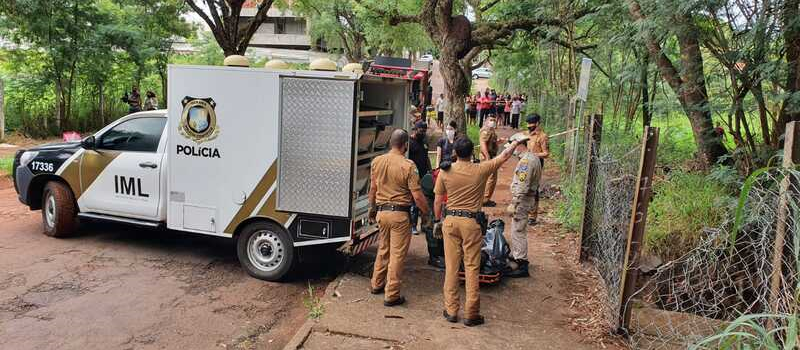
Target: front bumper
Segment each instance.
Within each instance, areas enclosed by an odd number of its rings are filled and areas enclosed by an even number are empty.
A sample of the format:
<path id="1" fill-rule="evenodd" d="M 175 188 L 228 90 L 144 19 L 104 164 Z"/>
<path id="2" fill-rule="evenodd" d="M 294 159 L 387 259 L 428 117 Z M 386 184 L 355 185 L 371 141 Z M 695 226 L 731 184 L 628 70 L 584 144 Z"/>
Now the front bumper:
<path id="1" fill-rule="evenodd" d="M 15 187 L 18 193 L 18 199 L 24 204 L 30 206 L 30 198 L 28 190 L 33 179 L 34 175 L 28 167 L 19 166 L 14 169 L 14 177 Z"/>

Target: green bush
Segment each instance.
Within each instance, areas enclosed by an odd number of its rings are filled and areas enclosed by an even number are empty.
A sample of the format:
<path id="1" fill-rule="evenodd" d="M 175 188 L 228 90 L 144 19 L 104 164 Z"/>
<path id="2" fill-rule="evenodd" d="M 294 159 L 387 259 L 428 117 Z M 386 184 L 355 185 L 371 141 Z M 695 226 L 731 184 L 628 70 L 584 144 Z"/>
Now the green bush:
<path id="1" fill-rule="evenodd" d="M 735 205 L 735 198 L 729 194 L 726 185 L 703 174 L 676 171 L 671 173 L 664 179 L 654 182 L 654 197 L 649 207 L 645 246 L 647 250 L 660 256 L 666 260 L 670 260 L 679 257 L 696 245 L 703 234 L 703 229 L 709 227 L 720 227 Z"/>

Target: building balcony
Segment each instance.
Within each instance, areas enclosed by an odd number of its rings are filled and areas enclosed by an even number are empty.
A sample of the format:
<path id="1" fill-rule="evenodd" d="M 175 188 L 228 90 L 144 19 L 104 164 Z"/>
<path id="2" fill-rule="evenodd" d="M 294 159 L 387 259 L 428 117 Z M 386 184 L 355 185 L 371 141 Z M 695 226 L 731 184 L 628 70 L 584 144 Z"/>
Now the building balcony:
<path id="1" fill-rule="evenodd" d="M 289 48 L 310 47 L 311 43 L 310 36 L 303 34 L 280 34 L 260 33 L 256 32 L 251 40 L 250 45 L 252 46 L 281 48 L 284 47 Z"/>

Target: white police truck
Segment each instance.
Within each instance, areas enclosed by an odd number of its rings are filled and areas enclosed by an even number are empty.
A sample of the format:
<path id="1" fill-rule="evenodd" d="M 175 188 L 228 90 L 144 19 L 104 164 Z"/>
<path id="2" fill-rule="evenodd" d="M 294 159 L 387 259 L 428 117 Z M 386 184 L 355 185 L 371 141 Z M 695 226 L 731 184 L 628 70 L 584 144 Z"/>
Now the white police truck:
<path id="1" fill-rule="evenodd" d="M 279 280 L 291 270 L 302 246 L 336 244 L 354 254 L 362 251 L 375 241 L 377 228 L 367 222 L 370 159 L 387 151 L 390 132 L 407 125 L 414 74 L 393 76 L 327 71 L 266 70 L 254 68 L 176 65 L 168 68 L 168 110 L 141 112 L 125 116 L 79 142 L 46 145 L 17 152 L 14 161 L 14 182 L 20 201 L 34 210 L 42 210 L 44 233 L 56 237 L 68 236 L 78 228 L 80 219 L 97 219 L 225 237 L 235 238 L 239 261 L 250 275 L 265 280 Z"/>

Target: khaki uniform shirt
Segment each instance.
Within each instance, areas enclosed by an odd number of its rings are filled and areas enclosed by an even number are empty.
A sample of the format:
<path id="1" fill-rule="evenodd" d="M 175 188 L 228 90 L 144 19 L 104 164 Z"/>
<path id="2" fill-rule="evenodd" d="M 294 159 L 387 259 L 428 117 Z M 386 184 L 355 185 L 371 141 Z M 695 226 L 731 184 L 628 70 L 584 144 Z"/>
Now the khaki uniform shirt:
<path id="1" fill-rule="evenodd" d="M 435 184 L 434 193 L 438 195 L 447 195 L 447 210 L 463 210 L 473 212 L 479 211 L 482 205 L 486 182 L 488 177 L 496 171 L 503 163 L 501 159 L 495 158 L 477 164 L 460 160 L 454 163 L 448 171 L 440 171 Z"/>
<path id="2" fill-rule="evenodd" d="M 549 156 L 548 136 L 545 132 L 540 130 L 540 128 L 538 128 L 531 133 L 529 131 L 528 135 L 530 139 L 527 143 L 529 151 L 533 153 L 547 153 Z"/>
<path id="3" fill-rule="evenodd" d="M 512 198 L 516 200 L 520 199 L 523 195 L 529 194 L 538 189 L 539 184 L 541 177 L 541 164 L 539 158 L 530 152 L 525 152 L 520 155 L 520 159 L 515 169 L 512 181 L 511 188 Z"/>
<path id="4" fill-rule="evenodd" d="M 485 141 L 488 147 L 487 152 L 491 158 L 495 157 L 498 151 L 497 138 L 494 128 L 488 128 L 484 127 L 480 132 L 480 138 L 481 146 Z M 482 158 L 484 157 L 481 156 L 481 160 L 487 160 Z"/>
<path id="5" fill-rule="evenodd" d="M 412 161 L 401 155 L 391 152 L 374 158 L 371 165 L 371 178 L 377 187 L 376 204 L 412 205 L 413 202 L 412 191 L 416 191 L 421 190 L 419 176 L 416 167 Z"/>

